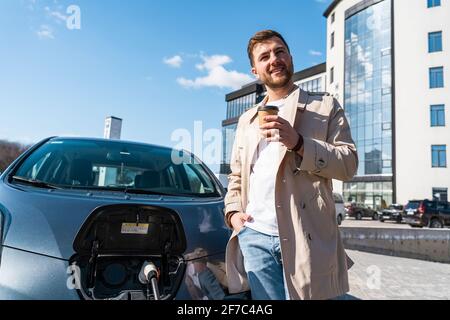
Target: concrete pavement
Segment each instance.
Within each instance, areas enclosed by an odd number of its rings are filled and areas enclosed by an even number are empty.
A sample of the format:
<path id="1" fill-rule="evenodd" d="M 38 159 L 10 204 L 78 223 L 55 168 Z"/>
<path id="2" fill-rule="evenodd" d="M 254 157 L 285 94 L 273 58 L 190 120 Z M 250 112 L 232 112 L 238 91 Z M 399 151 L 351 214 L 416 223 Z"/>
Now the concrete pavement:
<path id="1" fill-rule="evenodd" d="M 349 271 L 350 290 L 349 295 L 349 299 L 376 300 L 450 300 L 450 264 L 438 263 L 412 259 L 394 257 L 350 250 L 345 250 L 355 264 Z"/>

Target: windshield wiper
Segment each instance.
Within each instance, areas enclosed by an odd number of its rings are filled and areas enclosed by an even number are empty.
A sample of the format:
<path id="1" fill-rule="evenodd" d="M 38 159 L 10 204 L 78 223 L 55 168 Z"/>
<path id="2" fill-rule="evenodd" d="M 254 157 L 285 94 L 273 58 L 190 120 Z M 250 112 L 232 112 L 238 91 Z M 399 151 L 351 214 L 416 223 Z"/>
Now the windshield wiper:
<path id="1" fill-rule="evenodd" d="M 209 193 L 180 193 L 180 196 L 190 197 L 207 198 L 220 197 L 220 194 L 217 192 L 213 192 Z"/>
<path id="2" fill-rule="evenodd" d="M 171 194 L 160 192 L 144 189 L 139 189 L 124 187 L 118 187 L 96 186 L 71 186 L 72 189 L 82 189 L 86 190 L 105 191 L 111 191 L 122 192 L 132 194 L 154 195 L 176 196 L 175 194 Z"/>
<path id="3" fill-rule="evenodd" d="M 129 188 L 125 188 L 121 189 L 126 193 L 137 194 L 144 194 L 158 195 L 173 196 L 177 196 L 176 194 L 172 194 L 160 192 L 143 189 Z"/>
<path id="4" fill-rule="evenodd" d="M 166 193 L 148 190 L 144 189 L 129 188 L 125 188 L 122 190 L 126 193 L 139 194 L 150 194 L 161 195 L 179 197 L 211 197 L 216 196 L 216 197 L 220 196 L 217 192 L 213 193 L 207 193 L 203 194 L 197 193 Z"/>
<path id="5" fill-rule="evenodd" d="M 21 177 L 17 176 L 13 176 L 11 180 L 16 181 L 22 183 L 40 188 L 55 189 L 61 189 L 61 188 L 51 184 L 38 180 L 32 179 L 28 179 Z"/>

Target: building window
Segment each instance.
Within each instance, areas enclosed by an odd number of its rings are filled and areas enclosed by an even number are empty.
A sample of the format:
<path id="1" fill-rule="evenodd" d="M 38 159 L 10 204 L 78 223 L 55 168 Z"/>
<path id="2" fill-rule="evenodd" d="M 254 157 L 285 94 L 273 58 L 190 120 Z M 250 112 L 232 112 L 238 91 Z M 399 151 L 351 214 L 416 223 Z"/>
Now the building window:
<path id="1" fill-rule="evenodd" d="M 445 106 L 443 105 L 433 105 L 430 107 L 431 121 L 431 126 L 434 127 L 445 126 Z"/>
<path id="2" fill-rule="evenodd" d="M 430 88 L 443 88 L 444 86 L 443 71 L 443 67 L 436 67 L 434 68 L 430 68 L 429 70 L 430 84 Z"/>
<path id="3" fill-rule="evenodd" d="M 433 145 L 432 148 L 432 167 L 435 168 L 439 168 L 446 167 L 446 146 L 444 145 Z"/>
<path id="4" fill-rule="evenodd" d="M 334 81 L 334 68 L 333 66 L 330 70 L 330 83 L 331 85 Z"/>
<path id="5" fill-rule="evenodd" d="M 393 175 L 392 139 L 393 135 L 392 109 L 393 91 L 391 87 L 392 71 L 391 10 L 392 1 L 386 0 L 375 4 L 345 19 L 344 42 L 344 104 L 345 112 L 350 123 L 350 127 L 353 139 L 358 147 L 359 167 L 356 175 L 360 177 L 371 175 Z M 368 18 L 372 21 L 384 21 L 379 24 L 367 24 Z M 372 199 L 371 191 L 365 191 L 364 195 L 368 195 Z M 342 81 L 341 77 L 336 79 L 335 83 Z"/>
<path id="6" fill-rule="evenodd" d="M 427 0 L 427 2 L 428 8 L 437 7 L 437 6 L 441 6 L 441 0 Z"/>
<path id="7" fill-rule="evenodd" d="M 334 48 L 335 40 L 335 34 L 333 31 L 331 34 L 331 38 L 330 40 L 331 44 L 331 48 Z"/>
<path id="8" fill-rule="evenodd" d="M 432 191 L 433 200 L 442 201 L 448 202 L 448 188 L 433 188 Z"/>
<path id="9" fill-rule="evenodd" d="M 438 52 L 442 51 L 442 32 L 440 31 L 438 32 L 432 32 L 428 34 L 429 52 L 429 53 Z"/>
<path id="10" fill-rule="evenodd" d="M 335 21 L 335 13 L 332 13 L 331 18 L 331 23 L 332 25 Z"/>

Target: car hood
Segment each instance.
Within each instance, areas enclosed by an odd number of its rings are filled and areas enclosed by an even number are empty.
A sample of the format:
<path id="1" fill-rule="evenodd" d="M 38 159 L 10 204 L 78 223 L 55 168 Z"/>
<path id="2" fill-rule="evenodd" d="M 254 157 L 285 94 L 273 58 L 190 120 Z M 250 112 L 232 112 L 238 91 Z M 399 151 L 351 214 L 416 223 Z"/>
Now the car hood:
<path id="1" fill-rule="evenodd" d="M 165 197 L 150 195 L 126 195 L 122 192 L 92 192 L 37 189 L 33 187 L 18 187 L 0 184 L 0 209 L 5 217 L 4 245 L 15 248 L 62 259 L 69 259 L 75 254 L 73 244 L 75 237 L 90 214 L 97 208 L 108 205 L 117 204 L 143 204 L 172 209 L 179 214 L 188 241 L 186 253 L 192 252 L 197 248 L 202 247 L 208 254 L 223 253 L 230 233 L 223 221 L 223 198 L 197 198 L 173 197 Z"/>

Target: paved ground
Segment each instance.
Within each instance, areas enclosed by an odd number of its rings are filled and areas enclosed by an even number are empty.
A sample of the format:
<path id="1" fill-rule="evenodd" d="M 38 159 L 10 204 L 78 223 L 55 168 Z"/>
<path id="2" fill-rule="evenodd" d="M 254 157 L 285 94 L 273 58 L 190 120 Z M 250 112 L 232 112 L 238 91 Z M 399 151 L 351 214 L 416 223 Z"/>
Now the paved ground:
<path id="1" fill-rule="evenodd" d="M 350 291 L 348 298 L 352 299 L 373 300 L 430 300 L 428 299 L 450 300 L 450 264 L 437 263 L 411 259 L 372 254 L 358 251 L 346 250 L 348 255 L 355 261 L 355 265 L 349 270 Z"/>
<path id="2" fill-rule="evenodd" d="M 353 218 L 347 218 L 343 221 L 341 226 L 346 227 L 366 227 L 373 228 L 371 227 L 386 228 L 400 228 L 413 229 L 412 227 L 407 224 L 401 223 L 400 224 L 393 221 L 387 221 L 383 222 L 371 220 L 372 219 L 367 218 L 360 220 L 356 220 Z"/>

